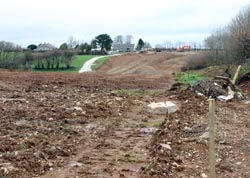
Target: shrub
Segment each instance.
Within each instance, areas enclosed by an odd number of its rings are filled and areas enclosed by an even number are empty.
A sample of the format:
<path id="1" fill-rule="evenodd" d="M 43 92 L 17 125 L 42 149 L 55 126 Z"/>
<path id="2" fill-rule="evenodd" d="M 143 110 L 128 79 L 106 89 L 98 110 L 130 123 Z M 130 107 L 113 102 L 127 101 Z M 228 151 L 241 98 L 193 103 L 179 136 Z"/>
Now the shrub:
<path id="1" fill-rule="evenodd" d="M 194 70 L 205 68 L 209 66 L 214 64 L 213 56 L 208 52 L 202 52 L 204 53 L 200 53 L 193 55 L 192 55 L 187 58 L 187 62 L 186 65 L 181 68 L 181 71 Z"/>

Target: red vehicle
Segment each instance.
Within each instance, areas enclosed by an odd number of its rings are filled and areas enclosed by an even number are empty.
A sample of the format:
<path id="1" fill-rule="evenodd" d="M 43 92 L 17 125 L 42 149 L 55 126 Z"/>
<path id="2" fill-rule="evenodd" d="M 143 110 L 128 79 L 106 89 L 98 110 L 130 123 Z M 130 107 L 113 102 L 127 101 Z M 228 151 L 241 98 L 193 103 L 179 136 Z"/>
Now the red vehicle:
<path id="1" fill-rule="evenodd" d="M 179 52 L 183 52 L 190 51 L 191 50 L 191 46 L 184 46 L 180 48 L 176 48 L 178 49 L 175 51 Z"/>

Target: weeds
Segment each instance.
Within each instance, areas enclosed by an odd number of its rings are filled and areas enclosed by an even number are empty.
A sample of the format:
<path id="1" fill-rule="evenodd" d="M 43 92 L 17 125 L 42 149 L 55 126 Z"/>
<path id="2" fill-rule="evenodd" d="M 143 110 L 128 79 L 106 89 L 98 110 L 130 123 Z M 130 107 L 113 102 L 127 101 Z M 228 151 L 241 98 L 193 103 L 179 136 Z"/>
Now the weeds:
<path id="1" fill-rule="evenodd" d="M 174 78 L 176 82 L 187 84 L 189 84 L 193 85 L 194 84 L 198 81 L 202 80 L 206 77 L 201 74 L 196 73 L 184 72 L 180 72 L 182 73 L 174 74 Z"/>
<path id="2" fill-rule="evenodd" d="M 22 150 L 26 149 L 26 145 L 23 143 L 22 143 L 18 145 L 18 149 L 21 150 Z"/>
<path id="3" fill-rule="evenodd" d="M 158 122 L 153 124 L 155 125 L 152 126 L 157 127 L 161 127 L 165 124 L 165 120 L 161 121 Z"/>
<path id="4" fill-rule="evenodd" d="M 110 56 L 106 56 L 106 57 L 101 58 L 94 62 L 94 63 L 91 67 L 92 70 L 96 70 L 104 63 L 108 60 L 112 58 Z"/>
<path id="5" fill-rule="evenodd" d="M 59 128 L 61 130 L 66 133 L 70 134 L 74 133 L 72 126 L 69 125 L 65 123 L 61 122 L 57 122 L 56 124 Z"/>
<path id="6" fill-rule="evenodd" d="M 124 159 L 118 159 L 118 161 L 129 162 L 133 163 L 137 163 L 141 162 L 142 158 L 141 156 L 137 154 L 133 156 L 129 154 L 125 154 L 124 157 Z"/>

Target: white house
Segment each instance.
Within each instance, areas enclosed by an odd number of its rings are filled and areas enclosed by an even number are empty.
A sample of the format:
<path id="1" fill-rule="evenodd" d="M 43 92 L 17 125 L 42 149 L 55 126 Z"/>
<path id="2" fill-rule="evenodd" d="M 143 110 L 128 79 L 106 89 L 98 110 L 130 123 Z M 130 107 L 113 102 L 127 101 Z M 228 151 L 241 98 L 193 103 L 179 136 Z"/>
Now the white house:
<path id="1" fill-rule="evenodd" d="M 130 52 L 134 51 L 134 49 L 135 45 L 133 44 L 124 44 L 117 43 L 113 44 L 113 50 L 112 48 L 113 51 L 126 52 Z"/>
<path id="2" fill-rule="evenodd" d="M 39 44 L 35 50 L 33 51 L 50 51 L 56 49 L 56 47 L 49 43 L 42 43 L 44 44 Z"/>

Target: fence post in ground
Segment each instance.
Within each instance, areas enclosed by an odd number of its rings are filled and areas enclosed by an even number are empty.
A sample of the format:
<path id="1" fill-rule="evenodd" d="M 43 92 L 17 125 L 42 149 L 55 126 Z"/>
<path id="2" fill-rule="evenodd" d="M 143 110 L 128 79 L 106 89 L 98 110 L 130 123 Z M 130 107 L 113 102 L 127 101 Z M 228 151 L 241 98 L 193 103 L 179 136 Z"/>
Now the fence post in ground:
<path id="1" fill-rule="evenodd" d="M 239 65 L 237 69 L 233 79 L 232 84 L 235 85 L 237 79 L 239 74 L 240 68 L 241 70 L 241 65 Z"/>
<path id="2" fill-rule="evenodd" d="M 209 162 L 210 178 L 216 178 L 215 167 L 215 99 L 210 98 L 208 101 L 209 101 Z"/>

